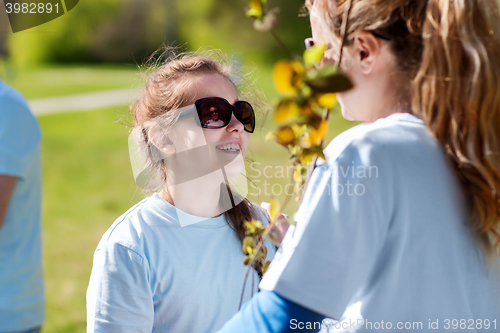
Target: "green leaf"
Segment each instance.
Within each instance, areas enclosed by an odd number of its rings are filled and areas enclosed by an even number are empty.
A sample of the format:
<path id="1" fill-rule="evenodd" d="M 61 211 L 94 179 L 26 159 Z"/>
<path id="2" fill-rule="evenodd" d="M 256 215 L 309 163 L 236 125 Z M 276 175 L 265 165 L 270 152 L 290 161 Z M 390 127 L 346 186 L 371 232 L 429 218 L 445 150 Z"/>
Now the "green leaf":
<path id="1" fill-rule="evenodd" d="M 309 129 L 305 136 L 305 142 L 309 143 L 311 145 L 316 146 L 320 144 L 324 139 L 326 135 L 328 128 L 328 122 L 325 118 L 325 120 L 321 120 L 317 126 L 314 126 Z"/>
<path id="2" fill-rule="evenodd" d="M 262 274 L 265 274 L 268 269 L 271 262 L 272 261 L 266 261 L 263 266 L 262 270 Z"/>
<path id="3" fill-rule="evenodd" d="M 318 157 L 325 159 L 322 148 L 321 146 L 316 146 L 310 149 L 304 149 L 300 157 L 300 160 L 303 165 L 309 165 L 313 160 L 313 158 Z"/>
<path id="4" fill-rule="evenodd" d="M 263 16 L 263 8 L 262 1 L 260 0 L 250 0 L 249 4 L 249 8 L 246 13 L 246 15 L 249 17 L 260 18 Z"/>
<path id="5" fill-rule="evenodd" d="M 301 164 L 298 163 L 295 167 L 293 174 L 293 180 L 296 182 L 300 182 L 304 181 L 307 175 L 307 166 L 305 166 Z"/>
<path id="6" fill-rule="evenodd" d="M 284 124 L 289 122 L 295 117 L 300 114 L 300 109 L 296 102 L 292 100 L 283 100 L 278 106 L 274 114 L 274 117 L 275 121 L 279 124 Z"/>
<path id="7" fill-rule="evenodd" d="M 271 221 L 274 221 L 278 216 L 281 210 L 281 205 L 279 201 L 275 198 L 273 196 L 270 200 L 271 207 L 270 208 L 270 217 Z"/>
<path id="8" fill-rule="evenodd" d="M 295 146 L 291 149 L 292 155 L 297 156 L 301 154 L 302 152 L 302 147 L 301 147 L 297 145 L 298 146 Z"/>
<path id="9" fill-rule="evenodd" d="M 326 49 L 326 45 L 319 45 L 315 44 L 309 49 L 304 52 L 304 56 L 303 56 L 306 67 L 312 67 L 316 64 L 320 63 L 323 57 L 324 53 Z"/>
<path id="10" fill-rule="evenodd" d="M 337 67 L 330 65 L 326 65 L 317 70 L 310 70 L 307 74 L 305 79 L 305 83 L 312 88 L 315 92 L 320 93 L 326 93 L 339 92 L 347 90 L 353 87 L 352 83 L 351 83 L 347 77 L 343 75 L 339 72 Z"/>
<path id="11" fill-rule="evenodd" d="M 242 245 L 243 251 L 247 254 L 249 253 L 245 252 L 248 249 L 246 248 L 251 248 L 251 249 L 255 248 L 255 242 L 254 238 L 250 236 L 246 236 L 243 241 Z"/>
<path id="12" fill-rule="evenodd" d="M 264 139 L 266 142 L 273 139 L 276 139 L 276 134 L 273 132 L 271 131 L 266 134 Z"/>
<path id="13" fill-rule="evenodd" d="M 314 148 L 316 154 L 318 158 L 321 158 L 326 161 L 326 158 L 323 152 L 323 148 L 320 146 L 316 146 L 315 149 Z"/>
<path id="14" fill-rule="evenodd" d="M 247 17 L 251 17 L 258 18 L 259 16 L 259 12 L 254 9 L 249 9 L 246 11 L 246 15 Z"/>

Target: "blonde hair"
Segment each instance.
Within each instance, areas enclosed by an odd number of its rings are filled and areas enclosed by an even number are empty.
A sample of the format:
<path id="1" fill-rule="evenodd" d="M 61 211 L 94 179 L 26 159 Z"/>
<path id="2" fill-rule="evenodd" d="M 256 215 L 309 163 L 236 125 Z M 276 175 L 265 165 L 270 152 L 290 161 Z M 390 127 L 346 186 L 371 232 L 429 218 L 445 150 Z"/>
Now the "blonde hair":
<path id="1" fill-rule="evenodd" d="M 465 190 L 470 206 L 470 223 L 489 254 L 498 253 L 500 242 L 500 22 L 499 3 L 494 0 L 315 0 L 323 10 L 319 12 L 335 38 L 343 38 L 340 33 L 343 13 L 349 11 L 346 30 L 346 41 L 351 33 L 362 30 L 377 32 L 391 38 L 392 50 L 398 60 L 397 70 L 409 76 L 411 101 L 412 112 L 421 117 L 444 148 Z M 306 4 L 309 8 L 314 0 L 308 0 Z"/>
<path id="2" fill-rule="evenodd" d="M 141 125 L 145 122 L 169 111 L 178 109 L 187 105 L 191 98 L 192 93 L 189 89 L 193 82 L 193 77 L 205 74 L 217 74 L 222 76 L 233 82 L 231 79 L 231 67 L 227 61 L 222 56 L 219 61 L 207 56 L 203 56 L 187 53 L 177 54 L 175 49 L 168 49 L 161 54 L 156 62 L 162 62 L 161 66 L 153 65 L 146 70 L 150 73 L 141 95 L 137 101 L 132 105 L 131 110 L 135 125 Z"/>
<path id="3" fill-rule="evenodd" d="M 147 130 L 142 124 L 161 115 L 171 113 L 171 117 L 164 117 L 161 124 L 168 128 L 173 125 L 179 116 L 176 112 L 171 112 L 187 105 L 191 102 L 193 93 L 191 87 L 195 78 L 202 75 L 212 74 L 219 75 L 229 80 L 240 94 L 242 82 L 249 83 L 244 78 L 234 74 L 228 57 L 224 55 L 219 51 L 213 50 L 209 52 L 181 53 L 175 48 L 165 47 L 152 56 L 149 62 L 154 63 L 146 70 L 149 74 L 141 95 L 135 103 L 131 105 L 130 111 L 134 122 L 134 128 L 140 128 L 143 135 L 138 143 L 141 155 L 146 159 L 147 166 L 152 172 L 152 183 L 163 182 L 164 185 L 167 181 L 165 165 L 154 145 L 149 143 Z M 241 243 L 246 235 L 244 222 L 252 219 L 261 220 L 256 208 L 247 198 L 241 198 L 240 203 L 224 213 L 228 225 L 233 229 Z M 261 275 L 264 262 L 264 257 L 254 263 L 254 268 Z M 252 93 L 257 94 L 254 99 L 260 104 L 258 93 L 253 87 L 248 87 L 250 92 L 246 92 L 248 98 Z M 264 246 L 264 251 L 268 250 Z"/>

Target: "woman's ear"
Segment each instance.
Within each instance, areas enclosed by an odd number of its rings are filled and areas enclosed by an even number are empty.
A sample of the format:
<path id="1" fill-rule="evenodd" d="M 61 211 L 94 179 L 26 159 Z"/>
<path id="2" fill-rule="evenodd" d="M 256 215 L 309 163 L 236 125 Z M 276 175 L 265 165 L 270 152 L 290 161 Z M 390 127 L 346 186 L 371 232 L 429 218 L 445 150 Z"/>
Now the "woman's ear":
<path id="1" fill-rule="evenodd" d="M 149 129 L 149 139 L 152 144 L 158 149 L 166 154 L 172 154 L 176 151 L 175 147 L 173 143 L 168 136 L 168 134 L 163 131 L 161 127 L 162 126 L 154 125 Z"/>
<path id="2" fill-rule="evenodd" d="M 380 53 L 380 42 L 373 34 L 363 31 L 356 34 L 354 41 L 354 45 L 356 54 L 356 59 L 358 62 L 360 70 L 364 74 L 370 74 L 373 70 L 377 59 Z"/>

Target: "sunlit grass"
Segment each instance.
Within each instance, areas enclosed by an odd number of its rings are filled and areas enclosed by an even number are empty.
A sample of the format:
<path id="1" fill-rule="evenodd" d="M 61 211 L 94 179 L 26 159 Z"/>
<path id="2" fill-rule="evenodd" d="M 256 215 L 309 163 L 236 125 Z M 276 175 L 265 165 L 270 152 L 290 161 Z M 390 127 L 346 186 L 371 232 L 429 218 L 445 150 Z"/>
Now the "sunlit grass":
<path id="1" fill-rule="evenodd" d="M 27 99 L 33 99 L 49 97 L 84 93 L 89 92 L 129 88 L 139 83 L 138 68 L 134 65 L 89 65 L 53 66 L 47 65 L 34 68 L 17 69 L 3 62 L 0 68 L 0 78 L 6 83 L 21 91 Z"/>
<path id="2" fill-rule="evenodd" d="M 93 252 L 100 238 L 109 225 L 123 212 L 140 198 L 133 183 L 129 164 L 127 142 L 127 128 L 113 123 L 124 110 L 107 109 L 88 112 L 43 116 L 39 118 L 43 136 L 42 144 L 43 154 L 43 220 L 44 264 L 46 280 L 47 306 L 48 319 L 45 326 L 45 332 L 84 332 L 86 326 L 85 317 L 85 294 L 92 263 Z"/>

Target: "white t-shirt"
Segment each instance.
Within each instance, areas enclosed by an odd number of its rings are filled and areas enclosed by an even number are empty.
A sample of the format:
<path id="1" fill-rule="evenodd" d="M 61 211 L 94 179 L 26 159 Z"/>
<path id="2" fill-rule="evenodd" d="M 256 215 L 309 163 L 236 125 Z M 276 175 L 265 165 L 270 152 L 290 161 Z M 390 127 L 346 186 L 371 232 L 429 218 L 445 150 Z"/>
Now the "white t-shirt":
<path id="1" fill-rule="evenodd" d="M 295 217 L 298 225 L 289 229 L 275 258 L 260 285 L 261 289 L 273 291 L 290 300 L 310 309 L 343 322 L 331 322 L 331 331 L 354 332 L 370 331 L 439 332 L 459 331 L 464 332 L 498 332 L 500 328 L 500 262 L 497 257 L 492 267 L 486 264 L 467 224 L 468 215 L 463 192 L 441 147 L 420 119 L 410 114 L 394 114 L 370 124 L 358 125 L 335 138 L 324 151 L 328 163 L 319 163 L 312 176 L 303 201 Z"/>
<path id="2" fill-rule="evenodd" d="M 247 267 L 243 263 L 242 246 L 235 233 L 228 225 L 223 215 L 214 218 L 202 219 L 190 216 L 198 222 L 182 227 L 179 223 L 178 210 L 159 196 L 155 194 L 140 202 L 115 221 L 102 238 L 95 252 L 93 266 L 87 293 L 87 332 L 193 332 L 200 333 L 217 331 L 237 310 L 244 277 Z M 252 288 L 252 274 L 254 294 L 258 291 L 259 275 L 252 269 L 246 284 L 244 301 L 249 301 Z M 268 261 L 274 257 L 275 247 L 267 241 Z M 184 213 L 184 220 L 189 214 Z"/>

